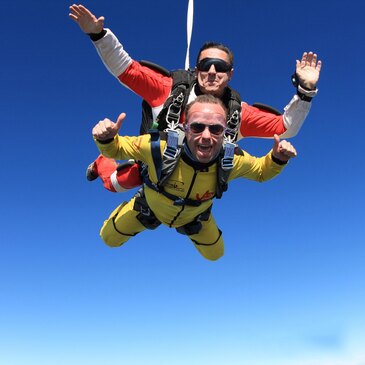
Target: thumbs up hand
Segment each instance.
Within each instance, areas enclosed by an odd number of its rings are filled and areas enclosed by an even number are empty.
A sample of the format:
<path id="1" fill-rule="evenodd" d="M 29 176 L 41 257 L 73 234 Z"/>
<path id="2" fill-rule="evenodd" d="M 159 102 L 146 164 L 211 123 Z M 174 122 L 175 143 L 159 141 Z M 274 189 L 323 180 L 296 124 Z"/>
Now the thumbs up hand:
<path id="1" fill-rule="evenodd" d="M 92 130 L 92 134 L 95 139 L 99 141 L 104 141 L 113 139 L 118 133 L 121 127 L 122 123 L 126 116 L 126 114 L 125 113 L 121 113 L 118 118 L 116 123 L 112 122 L 110 119 L 106 118 L 103 120 L 97 123 Z"/>

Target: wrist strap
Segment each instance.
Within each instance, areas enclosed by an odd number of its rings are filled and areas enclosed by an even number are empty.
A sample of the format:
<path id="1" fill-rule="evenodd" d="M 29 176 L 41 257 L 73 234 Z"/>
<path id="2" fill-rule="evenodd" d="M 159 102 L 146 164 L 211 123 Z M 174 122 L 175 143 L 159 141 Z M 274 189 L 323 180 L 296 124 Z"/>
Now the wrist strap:
<path id="1" fill-rule="evenodd" d="M 305 87 L 300 84 L 299 79 L 296 73 L 295 73 L 291 76 L 291 80 L 293 85 L 297 90 L 297 94 L 301 100 L 305 101 L 310 102 L 315 95 L 317 94 L 318 90 L 317 88 L 313 89 L 309 89 Z"/>
<path id="2" fill-rule="evenodd" d="M 106 29 L 104 29 L 99 33 L 88 33 L 89 36 L 92 41 L 95 42 L 103 38 L 107 32 Z"/>
<path id="3" fill-rule="evenodd" d="M 274 162 L 279 165 L 283 165 L 287 164 L 288 161 L 283 161 L 277 158 L 273 155 L 273 154 L 272 152 L 271 157 L 273 161 Z"/>

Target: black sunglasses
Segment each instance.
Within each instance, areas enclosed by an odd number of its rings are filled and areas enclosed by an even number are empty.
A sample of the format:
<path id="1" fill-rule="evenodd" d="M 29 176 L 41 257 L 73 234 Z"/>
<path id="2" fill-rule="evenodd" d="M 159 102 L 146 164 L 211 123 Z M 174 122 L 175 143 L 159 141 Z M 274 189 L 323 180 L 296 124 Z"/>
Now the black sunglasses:
<path id="1" fill-rule="evenodd" d="M 213 124 L 209 125 L 197 122 L 192 122 L 186 126 L 192 133 L 197 134 L 203 133 L 203 131 L 207 128 L 208 128 L 211 134 L 218 136 L 222 134 L 225 130 L 224 126 L 220 124 Z"/>
<path id="2" fill-rule="evenodd" d="M 232 70 L 232 65 L 229 64 L 223 60 L 218 58 L 204 58 L 198 62 L 196 66 L 199 71 L 207 72 L 213 64 L 215 67 L 216 72 L 224 72 L 224 73 L 228 72 Z"/>

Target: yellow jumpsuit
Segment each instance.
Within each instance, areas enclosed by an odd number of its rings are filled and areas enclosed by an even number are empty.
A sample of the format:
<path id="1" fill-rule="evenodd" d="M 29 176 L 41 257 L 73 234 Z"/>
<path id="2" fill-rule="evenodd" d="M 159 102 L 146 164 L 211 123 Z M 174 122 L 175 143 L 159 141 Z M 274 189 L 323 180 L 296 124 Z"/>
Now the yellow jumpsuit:
<path id="1" fill-rule="evenodd" d="M 181 227 L 195 220 L 195 218 L 209 209 L 216 191 L 217 172 L 216 163 L 206 166 L 194 167 L 194 163 L 185 158 L 180 158 L 174 171 L 163 187 L 165 191 L 176 196 L 201 201 L 201 206 L 177 206 L 168 198 L 145 185 L 144 189 L 145 197 L 149 207 L 161 223 L 173 228 Z M 106 244 L 112 247 L 118 247 L 146 228 L 136 217 L 141 213 L 135 210 L 136 196 L 128 202 L 124 202 L 112 212 L 109 218 L 105 221 L 100 233 L 101 237 Z M 149 176 L 152 182 L 157 183 L 157 178 L 151 151 L 150 134 L 133 137 L 116 136 L 112 142 L 105 144 L 95 141 L 100 151 L 104 156 L 120 160 L 133 159 L 144 162 L 148 167 Z M 265 156 L 260 158 L 254 157 L 240 149 L 241 153 L 234 156 L 234 166 L 229 177 L 229 181 L 237 178 L 243 177 L 260 182 L 268 180 L 280 173 L 284 166 L 276 163 L 272 160 L 271 151 Z M 202 228 L 199 232 L 188 236 L 202 256 L 210 260 L 216 260 L 224 254 L 224 244 L 222 235 L 215 222 L 213 217 L 210 213 L 208 219 L 201 221 Z M 167 141 L 161 140 L 161 155 L 163 152 Z"/>

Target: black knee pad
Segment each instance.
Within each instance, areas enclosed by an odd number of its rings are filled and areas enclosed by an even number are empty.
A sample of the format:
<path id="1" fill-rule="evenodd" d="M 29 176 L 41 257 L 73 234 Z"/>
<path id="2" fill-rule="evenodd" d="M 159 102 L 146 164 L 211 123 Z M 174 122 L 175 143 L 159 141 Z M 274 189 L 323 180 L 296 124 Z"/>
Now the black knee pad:
<path id="1" fill-rule="evenodd" d="M 208 221 L 209 218 L 211 213 L 211 205 L 209 208 L 198 216 L 191 222 L 183 226 L 176 228 L 176 230 L 178 233 L 190 236 L 191 235 L 198 234 L 202 228 L 202 224 L 201 221 Z"/>
<path id="2" fill-rule="evenodd" d="M 189 235 L 193 235 L 199 233 L 202 228 L 202 225 L 200 221 L 194 221 L 192 222 L 187 224 L 183 226 L 176 228 L 176 231 L 181 234 L 191 236 Z"/>

